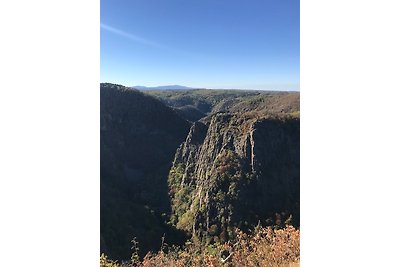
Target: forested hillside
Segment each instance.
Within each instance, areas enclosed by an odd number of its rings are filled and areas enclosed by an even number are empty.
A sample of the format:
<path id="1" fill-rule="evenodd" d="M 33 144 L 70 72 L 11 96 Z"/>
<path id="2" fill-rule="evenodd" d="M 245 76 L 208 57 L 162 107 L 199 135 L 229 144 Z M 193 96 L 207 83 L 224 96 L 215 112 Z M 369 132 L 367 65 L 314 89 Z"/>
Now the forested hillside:
<path id="1" fill-rule="evenodd" d="M 168 219 L 167 215 L 170 211 L 170 202 L 168 194 L 167 176 L 172 163 L 175 152 L 180 143 L 185 140 L 190 124 L 179 116 L 172 110 L 153 98 L 138 91 L 111 84 L 100 84 L 101 103 L 100 107 L 101 145 L 101 251 L 116 259 L 129 259 L 131 252 L 131 241 L 135 236 L 140 243 L 142 252 L 159 248 L 160 240 L 165 232 L 169 237 L 180 239 L 180 235 L 169 228 L 165 223 Z"/>
<path id="2" fill-rule="evenodd" d="M 289 113 L 298 112 L 300 109 L 299 92 L 260 91 L 250 90 L 217 90 L 194 89 L 190 90 L 160 90 L 146 91 L 146 93 L 156 97 L 168 106 L 173 108 L 185 116 L 190 121 L 195 121 L 205 116 L 219 112 L 236 112 L 259 111 L 264 114 Z"/>

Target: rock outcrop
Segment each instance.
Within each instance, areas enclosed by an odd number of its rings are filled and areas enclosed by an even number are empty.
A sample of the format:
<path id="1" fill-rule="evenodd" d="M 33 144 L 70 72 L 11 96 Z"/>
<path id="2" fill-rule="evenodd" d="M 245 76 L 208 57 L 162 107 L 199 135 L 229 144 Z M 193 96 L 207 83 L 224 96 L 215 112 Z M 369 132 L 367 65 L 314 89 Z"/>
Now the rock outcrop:
<path id="1" fill-rule="evenodd" d="M 170 194 L 172 201 L 172 212 L 171 221 L 178 227 L 202 239 L 225 241 L 232 235 L 234 227 L 246 229 L 259 222 L 263 223 L 268 219 L 278 219 L 282 216 L 291 217 L 294 224 L 299 224 L 299 165 L 300 161 L 299 142 L 299 118 L 291 116 L 260 116 L 259 114 L 217 113 L 204 120 L 193 124 L 185 141 L 176 152 L 174 163 L 169 175 Z"/>

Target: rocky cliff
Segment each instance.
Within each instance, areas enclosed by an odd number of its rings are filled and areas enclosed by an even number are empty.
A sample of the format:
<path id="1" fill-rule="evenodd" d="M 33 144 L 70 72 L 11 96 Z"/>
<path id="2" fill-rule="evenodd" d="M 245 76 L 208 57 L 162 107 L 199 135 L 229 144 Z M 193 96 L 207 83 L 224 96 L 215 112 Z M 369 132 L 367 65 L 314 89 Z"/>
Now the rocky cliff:
<path id="1" fill-rule="evenodd" d="M 210 242 L 217 241 L 226 241 L 233 233 L 234 226 L 245 229 L 260 222 L 265 224 L 268 219 L 276 223 L 285 219 L 291 219 L 293 224 L 299 224 L 299 166 L 300 161 L 299 144 L 299 117 L 287 115 L 274 116 L 256 113 L 217 113 L 208 118 L 193 124 L 185 141 L 180 146 L 175 155 L 174 163 L 169 175 L 170 194 L 172 201 L 172 211 L 171 222 L 178 228 L 186 231 L 197 237 Z"/>

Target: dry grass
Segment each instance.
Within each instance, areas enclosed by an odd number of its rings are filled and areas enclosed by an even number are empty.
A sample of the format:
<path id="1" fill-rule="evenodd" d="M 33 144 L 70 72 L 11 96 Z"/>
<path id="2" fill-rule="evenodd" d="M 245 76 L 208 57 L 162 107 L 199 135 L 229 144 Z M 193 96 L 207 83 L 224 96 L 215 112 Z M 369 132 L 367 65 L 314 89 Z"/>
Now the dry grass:
<path id="1" fill-rule="evenodd" d="M 164 266 L 168 267 L 204 266 L 208 267 L 237 266 L 249 267 L 256 266 L 265 266 L 269 267 L 282 266 L 294 267 L 299 266 L 300 258 L 300 231 L 291 226 L 287 226 L 283 229 L 275 230 L 270 228 L 257 227 L 251 234 L 246 234 L 238 230 L 236 232 L 236 240 L 233 242 L 210 246 L 202 246 L 188 242 L 184 248 L 172 247 L 168 247 L 164 246 L 158 253 L 148 253 L 141 262 L 137 257 L 132 257 L 132 262 L 123 264 L 119 264 L 109 260 L 102 254 L 100 267 L 116 267 L 129 266 L 152 267 Z"/>

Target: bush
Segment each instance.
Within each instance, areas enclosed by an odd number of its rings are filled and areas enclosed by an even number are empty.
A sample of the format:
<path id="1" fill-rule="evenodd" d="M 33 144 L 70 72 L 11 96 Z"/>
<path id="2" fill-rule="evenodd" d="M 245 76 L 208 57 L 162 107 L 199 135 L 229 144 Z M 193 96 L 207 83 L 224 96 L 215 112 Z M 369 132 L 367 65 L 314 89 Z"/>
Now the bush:
<path id="1" fill-rule="evenodd" d="M 287 225 L 285 228 L 276 230 L 270 227 L 264 227 L 258 226 L 251 232 L 247 234 L 237 229 L 235 231 L 235 241 L 222 244 L 217 244 L 205 246 L 198 242 L 187 242 L 185 246 L 181 248 L 174 246 L 162 249 L 157 253 L 148 252 L 142 261 L 135 261 L 135 263 L 120 264 L 108 260 L 106 256 L 102 254 L 101 259 L 101 267 L 112 267 L 135 266 L 149 267 L 164 266 L 184 267 L 185 266 L 204 266 L 208 267 L 231 266 L 299 266 L 300 256 L 300 231 L 292 226 Z"/>

